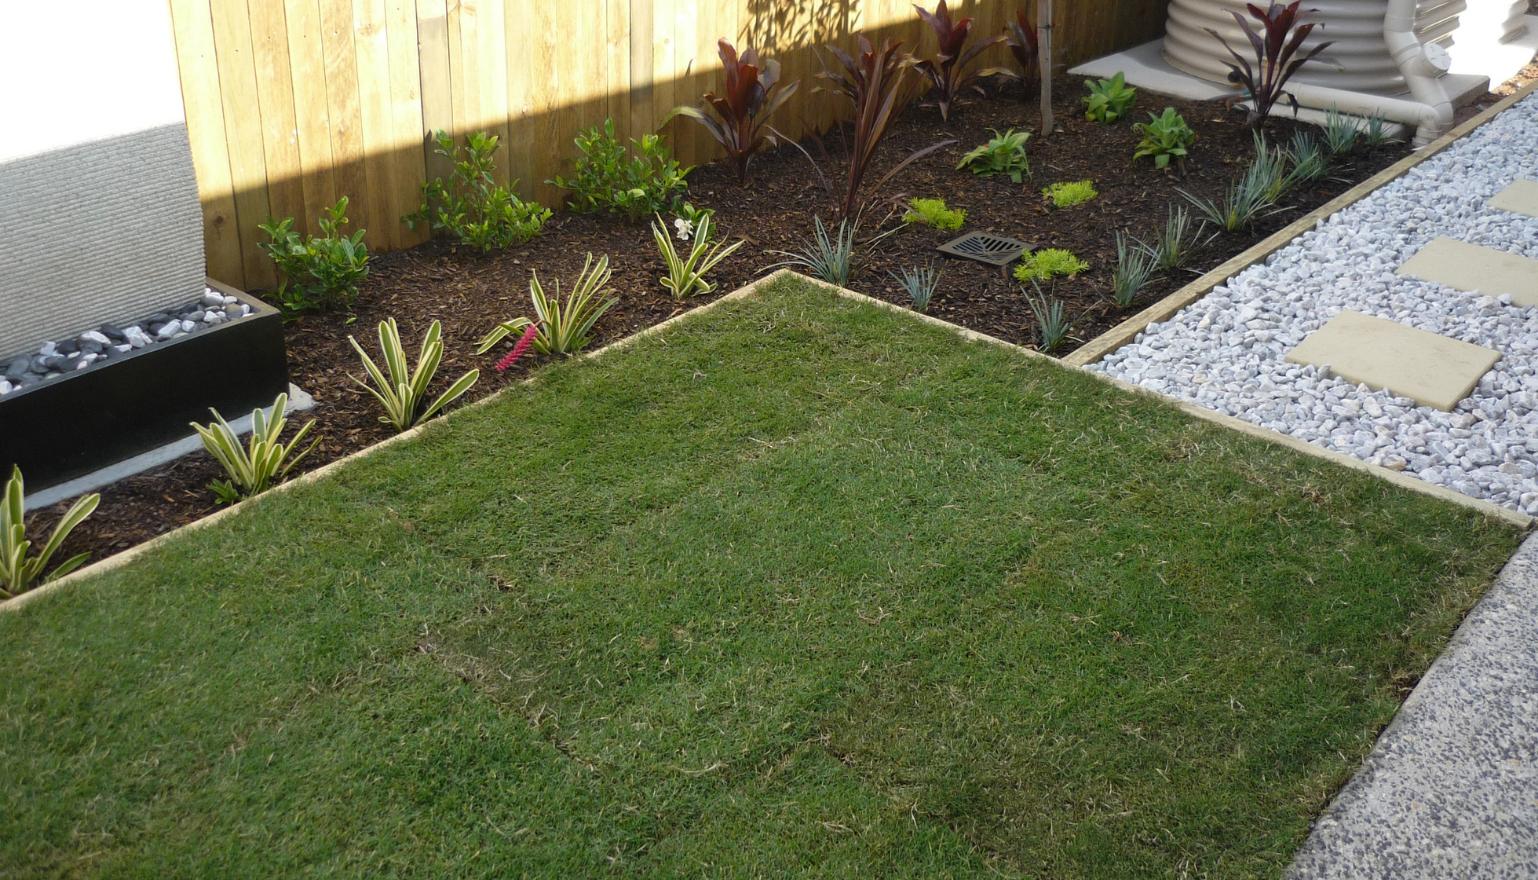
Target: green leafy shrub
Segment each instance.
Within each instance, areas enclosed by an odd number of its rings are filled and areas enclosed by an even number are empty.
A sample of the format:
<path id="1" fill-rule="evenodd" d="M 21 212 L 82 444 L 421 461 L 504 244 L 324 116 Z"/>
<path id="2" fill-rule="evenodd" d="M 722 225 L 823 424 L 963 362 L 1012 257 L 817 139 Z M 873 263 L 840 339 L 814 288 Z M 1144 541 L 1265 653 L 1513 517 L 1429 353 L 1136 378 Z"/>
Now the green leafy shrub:
<path id="1" fill-rule="evenodd" d="M 623 215 L 630 222 L 670 209 L 680 201 L 682 191 L 687 188 L 686 176 L 692 167 L 682 168 L 658 135 L 648 134 L 631 142 L 637 155 L 628 159 L 626 149 L 615 136 L 613 119 L 607 119 L 604 124 L 579 133 L 574 140 L 581 155 L 573 161 L 573 172 L 570 180 L 559 177 L 547 182 L 572 191 L 569 205 L 577 214 L 604 211 Z"/>
<path id="2" fill-rule="evenodd" d="M 729 245 L 722 243 L 710 248 L 712 228 L 711 211 L 695 212 L 696 221 L 678 229 L 679 238 L 686 241 L 692 238 L 693 242 L 687 257 L 680 257 L 659 214 L 651 226 L 653 236 L 668 268 L 668 275 L 661 279 L 662 285 L 673 293 L 675 299 L 682 300 L 696 293 L 705 294 L 716 288 L 704 280 L 704 275 L 745 243 L 740 240 Z"/>
<path id="3" fill-rule="evenodd" d="M 92 514 L 99 504 L 100 496 L 94 493 L 78 498 L 59 522 L 38 554 L 28 559 L 31 542 L 26 539 L 25 530 L 24 480 L 20 468 L 13 465 L 13 472 L 6 484 L 3 496 L 0 500 L 0 599 L 9 599 L 30 589 L 34 586 L 63 576 L 79 567 L 90 555 L 83 553 L 66 560 L 44 578 L 43 572 L 54 554 L 73 529 Z"/>
<path id="4" fill-rule="evenodd" d="M 815 277 L 832 284 L 842 287 L 847 285 L 855 266 L 855 240 L 858 223 L 852 224 L 846 219 L 840 221 L 836 236 L 830 237 L 820 217 L 814 216 L 815 230 L 813 236 L 800 251 L 771 251 L 790 259 L 767 267 L 798 266 L 805 269 Z"/>
<path id="5" fill-rule="evenodd" d="M 1136 100 L 1137 92 L 1135 88 L 1126 86 L 1123 73 L 1118 72 L 1109 80 L 1086 81 L 1085 86 L 1091 93 L 1082 99 L 1086 118 L 1092 121 L 1104 124 L 1108 124 L 1120 118 L 1130 111 Z"/>
<path id="6" fill-rule="evenodd" d="M 1006 174 L 1016 183 L 1021 183 L 1024 176 L 1029 176 L 1031 172 L 1025 145 L 1030 136 L 1029 132 L 1010 130 L 1002 134 L 994 130 L 995 137 L 966 154 L 956 167 L 970 170 L 976 175 L 984 177 Z"/>
<path id="7" fill-rule="evenodd" d="M 1150 113 L 1150 122 L 1135 124 L 1134 129 L 1143 136 L 1133 158 L 1153 157 L 1156 168 L 1166 169 L 1172 159 L 1183 163 L 1196 136 L 1182 117 L 1171 107 L 1166 107 L 1161 115 Z"/>
<path id="8" fill-rule="evenodd" d="M 229 479 L 224 481 L 215 480 L 210 485 L 220 505 L 256 495 L 285 479 L 287 475 L 314 447 L 318 439 L 297 456 L 290 457 L 293 451 L 315 425 L 313 420 L 305 424 L 286 446 L 281 441 L 281 434 L 287 422 L 284 413 L 288 400 L 287 393 L 279 393 L 272 406 L 270 418 L 259 408 L 252 412 L 252 435 L 246 448 L 241 445 L 238 434 L 216 410 L 210 409 L 216 421 L 206 426 L 192 423 L 206 449 L 222 465 Z"/>
<path id="9" fill-rule="evenodd" d="M 1059 208 L 1068 208 L 1082 204 L 1098 196 L 1098 192 L 1090 179 L 1072 182 L 1061 182 L 1050 185 L 1042 190 L 1043 195 Z"/>
<path id="10" fill-rule="evenodd" d="M 340 228 L 348 223 L 345 212 L 350 200 L 344 195 L 318 221 L 324 235 L 304 237 L 293 230 L 294 218 L 286 218 L 280 221 L 271 218 L 257 227 L 269 237 L 270 242 L 257 244 L 274 262 L 284 277 L 277 291 L 277 303 L 286 316 L 293 317 L 303 313 L 351 306 L 358 295 L 357 285 L 368 275 L 368 250 L 362 242 L 367 230 L 359 230 L 350 237 L 341 233 Z"/>
<path id="11" fill-rule="evenodd" d="M 487 251 L 523 243 L 540 234 L 552 213 L 537 203 L 520 201 L 509 189 L 496 185 L 492 175 L 495 165 L 492 157 L 501 146 L 496 136 L 481 132 L 469 135 L 463 159 L 451 135 L 441 130 L 436 133 L 437 152 L 454 162 L 454 170 L 448 182 L 440 178 L 422 185 L 423 203 L 417 212 L 402 218 L 414 230 L 417 223 L 427 223 L 434 232 L 444 231 L 455 236 L 462 244 Z"/>
<path id="12" fill-rule="evenodd" d="M 899 285 L 912 301 L 914 310 L 922 313 L 926 312 L 941 276 L 931 265 L 922 269 L 903 269 L 900 275 L 894 272 L 888 273 Z"/>
<path id="13" fill-rule="evenodd" d="M 478 345 L 477 354 L 483 354 L 508 335 L 522 332 L 532 326 L 539 329 L 531 345 L 540 353 L 572 355 L 591 342 L 590 332 L 599 318 L 619 302 L 617 298 L 601 299 L 612 276 L 607 256 L 600 257 L 595 266 L 592 255 L 588 254 L 584 265 L 564 305 L 560 302 L 559 281 L 555 286 L 554 296 L 546 296 L 536 273 L 532 273 L 529 290 L 536 318 L 521 317 L 497 325 Z"/>
<path id="14" fill-rule="evenodd" d="M 1022 283 L 1049 279 L 1059 276 L 1072 276 L 1087 270 L 1090 266 L 1071 252 L 1063 249 L 1049 248 L 1035 251 L 1026 256 L 1014 271 L 1014 277 Z"/>
<path id="15" fill-rule="evenodd" d="M 378 337 L 388 376 L 381 370 L 353 336 L 347 337 L 362 359 L 366 370 L 376 387 L 355 378 L 356 382 L 375 396 L 385 408 L 386 414 L 379 419 L 403 432 L 430 418 L 441 409 L 464 394 L 479 380 L 479 370 L 472 370 L 461 377 L 429 406 L 426 402 L 426 394 L 441 360 L 444 348 L 441 336 L 441 323 L 434 319 L 423 341 L 415 371 L 408 371 L 407 359 L 394 317 L 378 324 Z"/>
<path id="16" fill-rule="evenodd" d="M 945 230 L 959 230 L 963 226 L 967 213 L 964 209 L 948 209 L 943 199 L 915 199 L 909 201 L 909 211 L 902 216 L 905 222 L 922 224 Z"/>

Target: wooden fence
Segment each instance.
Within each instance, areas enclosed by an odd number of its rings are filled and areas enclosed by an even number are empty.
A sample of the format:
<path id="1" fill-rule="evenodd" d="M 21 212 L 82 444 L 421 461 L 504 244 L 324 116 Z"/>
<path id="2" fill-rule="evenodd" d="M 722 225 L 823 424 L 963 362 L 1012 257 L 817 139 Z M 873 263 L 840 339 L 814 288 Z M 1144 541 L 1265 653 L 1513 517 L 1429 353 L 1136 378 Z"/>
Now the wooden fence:
<path id="1" fill-rule="evenodd" d="M 563 170 L 577 129 L 612 117 L 623 138 L 653 131 L 669 110 L 717 87 L 716 38 L 725 36 L 781 61 L 788 82 L 819 70 L 814 47 L 830 42 L 849 47 L 857 31 L 900 38 L 929 51 L 934 40 L 906 0 L 170 0 L 192 151 L 204 213 L 207 262 L 213 278 L 248 289 L 265 289 L 276 282 L 271 262 L 258 250 L 259 224 L 270 216 L 297 218 L 312 231 L 323 208 L 348 195 L 353 228 L 366 227 L 371 250 L 386 250 L 418 244 L 426 235 L 409 230 L 398 218 L 417 208 L 423 179 L 444 175 L 447 163 L 431 151 L 430 133 L 488 130 L 502 137 L 498 174 L 519 179 L 518 192 L 555 206 L 561 194 L 542 182 Z M 1059 0 L 1055 42 L 1059 61 L 1071 64 L 1159 36 L 1167 0 Z M 779 127 L 796 136 L 804 125 L 824 128 L 837 108 L 828 95 L 812 93 L 809 81 L 777 117 Z M 996 34 L 1019 7 L 1034 15 L 1037 0 L 960 0 L 957 11 L 978 18 L 976 34 Z M 715 146 L 697 126 L 679 119 L 667 127 L 681 160 L 694 164 L 713 157 Z"/>

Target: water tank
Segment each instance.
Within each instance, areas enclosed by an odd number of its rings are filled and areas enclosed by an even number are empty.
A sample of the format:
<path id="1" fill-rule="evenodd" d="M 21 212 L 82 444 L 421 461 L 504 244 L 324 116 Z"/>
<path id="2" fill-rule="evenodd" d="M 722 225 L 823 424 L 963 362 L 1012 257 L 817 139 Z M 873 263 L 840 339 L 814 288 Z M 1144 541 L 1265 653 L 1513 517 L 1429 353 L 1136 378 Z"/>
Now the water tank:
<path id="1" fill-rule="evenodd" d="M 1326 40 L 1333 43 L 1323 54 L 1330 62 L 1314 61 L 1302 66 L 1293 81 L 1379 95 L 1401 94 L 1409 90 L 1383 39 L 1383 26 L 1388 0 L 1306 0 L 1302 8 L 1314 10 L 1303 21 L 1318 24 L 1304 45 L 1304 50 Z M 1229 11 L 1237 12 L 1258 32 L 1262 24 L 1247 13 L 1245 0 L 1171 0 L 1164 49 L 1165 59 L 1174 67 L 1207 80 L 1226 83 L 1229 69 L 1223 62 L 1231 57 L 1204 28 L 1215 29 L 1245 59 L 1253 59 L 1253 50 Z M 1466 9 L 1465 0 L 1422 0 L 1417 5 L 1416 34 L 1422 42 L 1449 45 L 1458 26 L 1458 15 Z M 1494 0 L 1499 5 L 1526 8 L 1526 0 Z M 1475 3 L 1488 5 L 1492 0 L 1471 0 Z"/>

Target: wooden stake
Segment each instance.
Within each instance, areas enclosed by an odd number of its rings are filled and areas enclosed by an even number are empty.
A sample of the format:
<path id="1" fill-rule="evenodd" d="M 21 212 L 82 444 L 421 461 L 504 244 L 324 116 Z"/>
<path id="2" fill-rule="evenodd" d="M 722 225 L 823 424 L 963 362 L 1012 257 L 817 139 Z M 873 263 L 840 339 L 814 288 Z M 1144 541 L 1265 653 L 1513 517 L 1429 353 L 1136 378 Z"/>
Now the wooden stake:
<path id="1" fill-rule="evenodd" d="M 1053 5 L 1052 0 L 1038 0 L 1037 21 L 1040 72 L 1041 136 L 1045 137 L 1054 131 L 1054 123 L 1051 100 L 1052 96 L 1052 61 L 1053 57 L 1052 36 Z"/>

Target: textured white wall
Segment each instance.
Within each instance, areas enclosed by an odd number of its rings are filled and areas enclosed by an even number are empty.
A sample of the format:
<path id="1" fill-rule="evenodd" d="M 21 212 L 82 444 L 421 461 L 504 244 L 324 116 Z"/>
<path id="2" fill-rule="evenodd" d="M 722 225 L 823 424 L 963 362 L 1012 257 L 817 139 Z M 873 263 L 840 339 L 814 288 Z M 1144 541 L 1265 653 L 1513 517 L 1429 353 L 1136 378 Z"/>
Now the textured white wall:
<path id="1" fill-rule="evenodd" d="M 0 358 L 30 350 L 43 340 L 76 334 L 104 322 L 121 323 L 195 298 L 201 290 L 204 270 L 200 208 L 186 133 L 169 12 L 165 0 L 71 0 L 67 2 L 0 2 L 0 107 L 0 247 Z"/>

